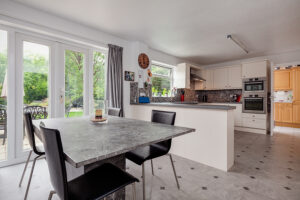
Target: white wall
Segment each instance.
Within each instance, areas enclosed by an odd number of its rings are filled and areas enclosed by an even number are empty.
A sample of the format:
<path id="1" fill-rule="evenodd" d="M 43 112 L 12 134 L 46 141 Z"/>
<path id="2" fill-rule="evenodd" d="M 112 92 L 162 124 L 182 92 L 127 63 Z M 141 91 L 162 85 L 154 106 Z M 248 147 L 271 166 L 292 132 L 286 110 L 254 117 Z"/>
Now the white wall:
<path id="1" fill-rule="evenodd" d="M 31 8 L 15 2 L 4 0 L 0 0 L 0 24 L 11 26 L 53 37 L 59 38 L 73 42 L 80 43 L 87 45 L 93 45 L 100 47 L 107 48 L 107 44 L 111 43 L 123 47 L 123 62 L 124 70 L 136 72 L 135 80 L 137 80 L 137 73 L 139 68 L 137 60 L 140 53 L 147 53 L 150 59 L 166 63 L 172 65 L 176 65 L 183 61 L 175 57 L 149 48 L 147 45 L 137 41 L 128 41 L 110 34 L 102 32 L 102 31 L 77 23 Z M 131 112 L 129 105 L 130 97 L 130 82 L 124 81 L 124 98 L 125 116 L 127 112 Z"/>

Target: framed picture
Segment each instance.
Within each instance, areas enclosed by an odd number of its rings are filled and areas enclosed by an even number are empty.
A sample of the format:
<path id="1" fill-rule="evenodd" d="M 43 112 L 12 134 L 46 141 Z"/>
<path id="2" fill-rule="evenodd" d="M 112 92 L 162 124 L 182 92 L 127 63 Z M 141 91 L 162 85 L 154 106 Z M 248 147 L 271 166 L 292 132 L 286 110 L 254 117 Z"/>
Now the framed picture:
<path id="1" fill-rule="evenodd" d="M 125 72 L 125 81 L 134 81 L 135 72 L 134 74 L 134 72 L 126 71 Z"/>

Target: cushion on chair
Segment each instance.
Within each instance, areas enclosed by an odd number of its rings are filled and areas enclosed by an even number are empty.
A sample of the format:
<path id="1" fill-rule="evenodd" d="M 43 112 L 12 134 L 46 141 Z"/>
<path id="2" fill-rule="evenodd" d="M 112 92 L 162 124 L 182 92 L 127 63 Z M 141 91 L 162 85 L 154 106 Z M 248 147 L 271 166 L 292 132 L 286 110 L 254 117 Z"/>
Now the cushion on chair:
<path id="1" fill-rule="evenodd" d="M 109 163 L 105 163 L 99 167 L 90 171 L 79 177 L 69 182 L 68 181 L 69 199 L 74 200 L 84 200 L 97 199 L 101 199 L 108 195 L 113 193 L 122 188 L 139 180 L 115 166 Z"/>

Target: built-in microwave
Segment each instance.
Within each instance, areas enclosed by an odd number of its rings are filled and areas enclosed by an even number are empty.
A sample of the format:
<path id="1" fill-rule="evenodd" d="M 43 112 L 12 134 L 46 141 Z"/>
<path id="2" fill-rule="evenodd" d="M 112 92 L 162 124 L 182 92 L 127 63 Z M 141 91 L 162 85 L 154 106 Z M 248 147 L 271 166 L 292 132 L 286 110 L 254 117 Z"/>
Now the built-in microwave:
<path id="1" fill-rule="evenodd" d="M 266 82 L 267 84 L 266 78 L 246 78 L 248 79 L 243 79 L 243 93 L 250 93 L 248 92 L 254 93 L 258 93 L 263 92 L 267 90 L 266 85 L 267 87 Z"/>
<path id="2" fill-rule="evenodd" d="M 267 97 L 264 95 L 254 94 L 250 94 L 243 97 L 243 112 L 246 113 L 253 113 L 262 114 L 266 113 L 267 103 Z"/>

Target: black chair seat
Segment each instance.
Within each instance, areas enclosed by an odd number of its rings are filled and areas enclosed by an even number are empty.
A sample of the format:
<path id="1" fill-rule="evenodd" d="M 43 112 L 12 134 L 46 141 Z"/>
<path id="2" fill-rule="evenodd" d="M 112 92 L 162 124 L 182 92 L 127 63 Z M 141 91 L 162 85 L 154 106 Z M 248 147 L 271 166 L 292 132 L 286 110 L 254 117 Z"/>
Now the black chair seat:
<path id="1" fill-rule="evenodd" d="M 101 166 L 73 180 L 68 183 L 69 199 L 76 200 L 92 200 L 101 199 L 110 194 L 111 194 L 124 187 L 135 182 L 138 182 L 138 179 L 123 171 L 117 167 L 108 163 L 106 163 Z"/>
<path id="2" fill-rule="evenodd" d="M 149 146 L 144 147 L 140 147 L 132 151 L 128 152 L 125 154 L 126 158 L 139 165 L 142 165 L 145 161 L 153 159 L 164 155 L 167 153 L 168 153 L 168 148 L 158 144 L 154 144 Z"/>

